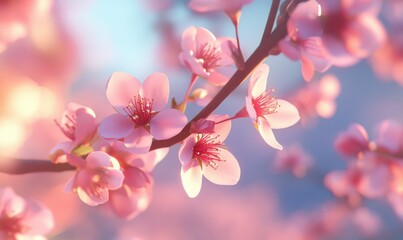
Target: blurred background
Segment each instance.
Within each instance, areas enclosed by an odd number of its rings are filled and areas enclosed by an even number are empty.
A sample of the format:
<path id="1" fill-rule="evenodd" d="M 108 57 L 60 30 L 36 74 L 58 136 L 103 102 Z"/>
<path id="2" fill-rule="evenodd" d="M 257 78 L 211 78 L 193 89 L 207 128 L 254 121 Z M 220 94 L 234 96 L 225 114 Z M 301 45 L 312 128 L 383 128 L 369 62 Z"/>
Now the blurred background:
<path id="1" fill-rule="evenodd" d="M 235 186 L 218 186 L 204 180 L 200 195 L 195 199 L 188 198 L 180 181 L 180 163 L 177 156 L 178 146 L 171 147 L 169 154 L 153 171 L 154 181 L 153 198 L 147 210 L 131 221 L 119 219 L 103 206 L 90 207 L 81 202 L 75 194 L 63 192 L 64 184 L 73 172 L 29 174 L 16 176 L 0 173 L 0 187 L 11 186 L 17 194 L 40 201 L 51 209 L 55 216 L 56 226 L 48 237 L 55 240 L 70 239 L 112 239 L 121 240 L 160 239 L 380 239 L 403 239 L 402 222 L 384 199 L 364 201 L 362 210 L 350 210 L 323 185 L 323 175 L 332 170 L 346 168 L 346 161 L 334 151 L 333 143 L 338 134 L 352 123 L 361 123 L 372 136 L 372 129 L 383 119 L 393 119 L 401 123 L 403 119 L 403 86 L 396 81 L 386 81 L 375 73 L 369 61 L 364 60 L 349 68 L 332 68 L 324 74 L 316 74 L 314 82 L 331 73 L 339 79 L 340 94 L 331 103 L 304 113 L 302 121 L 291 128 L 275 131 L 276 137 L 284 147 L 298 145 L 312 160 L 312 169 L 303 177 L 295 177 L 291 173 L 278 171 L 275 166 L 276 150 L 267 146 L 248 119 L 234 120 L 226 144 L 241 164 L 241 181 Z M 235 36 L 233 25 L 226 15 L 220 12 L 204 14 L 192 12 L 187 6 L 187 0 L 122 0 L 118 2 L 87 0 L 54 1 L 48 0 L 26 0 L 27 4 L 8 9 L 0 3 L 0 21 L 6 21 L 4 16 L 14 17 L 6 11 L 14 12 L 21 27 L 0 46 L 0 161 L 13 161 L 17 159 L 48 159 L 50 149 L 65 138 L 54 123 L 54 119 L 59 119 L 68 102 L 73 101 L 94 108 L 98 121 L 114 111 L 105 97 L 105 86 L 110 75 L 116 71 L 125 71 L 142 80 L 154 72 L 165 72 L 170 80 L 170 96 L 182 100 L 191 76 L 178 60 L 181 33 L 190 25 L 206 27 L 217 36 Z M 268 87 L 275 88 L 277 97 L 292 100 L 305 85 L 301 75 L 300 64 L 281 55 L 269 57 L 266 63 L 270 65 Z M 241 46 L 246 59 L 259 44 L 271 1 L 256 0 L 243 8 L 239 27 Z M 217 113 L 233 115 L 243 107 L 248 85 L 244 83 L 218 108 Z M 312 232 L 325 231 L 323 225 L 330 226 L 342 218 L 346 224 L 319 238 L 300 238 L 308 227 Z M 192 103 L 188 108 L 188 119 L 192 117 L 202 108 Z M 380 18 L 385 22 L 388 9 L 384 8 Z"/>

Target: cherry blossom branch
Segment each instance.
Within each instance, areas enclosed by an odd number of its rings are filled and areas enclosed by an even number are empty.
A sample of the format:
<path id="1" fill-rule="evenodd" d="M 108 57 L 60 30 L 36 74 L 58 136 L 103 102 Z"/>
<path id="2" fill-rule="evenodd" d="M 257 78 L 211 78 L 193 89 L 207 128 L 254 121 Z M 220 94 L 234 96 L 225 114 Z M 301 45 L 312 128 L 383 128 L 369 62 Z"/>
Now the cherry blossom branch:
<path id="1" fill-rule="evenodd" d="M 269 56 L 270 50 L 277 46 L 278 42 L 284 38 L 287 34 L 287 22 L 290 12 L 289 10 L 285 16 L 272 32 L 271 31 L 275 21 L 279 4 L 279 0 L 274 0 L 271 8 L 263 35 L 260 44 L 245 63 L 244 69 L 240 70 L 238 69 L 228 82 L 215 97 L 211 100 L 209 104 L 204 108 L 183 128 L 181 132 L 171 138 L 163 140 L 158 140 L 154 139 L 149 151 L 161 148 L 169 147 L 182 141 L 190 135 L 190 131 L 191 123 L 200 119 L 206 118 L 232 93 L 252 72 L 257 66 Z M 11 174 L 23 174 L 37 172 L 59 172 L 63 171 L 74 170 L 75 168 L 67 163 L 58 164 L 54 164 L 49 161 L 39 160 L 30 160 L 14 159 L 16 160 L 7 161 L 0 165 L 0 172 Z M 307 0 L 296 0 L 292 2 L 294 7 L 299 3 Z"/>
<path id="2" fill-rule="evenodd" d="M 207 118 L 235 89 L 239 86 L 264 59 L 268 57 L 270 50 L 277 46 L 277 43 L 287 35 L 287 24 L 288 15 L 277 25 L 273 32 L 271 32 L 279 5 L 279 0 L 274 0 L 266 24 L 265 31 L 262 37 L 260 44 L 245 63 L 245 66 L 243 70 L 238 69 L 228 82 L 210 102 L 207 106 L 202 109 L 182 130 L 182 131 L 173 137 L 163 140 L 158 140 L 154 139 L 149 151 L 161 148 L 169 147 L 186 139 L 190 134 L 191 123 L 203 118 Z M 294 3 L 303 2 L 307 0 L 296 0 Z"/>

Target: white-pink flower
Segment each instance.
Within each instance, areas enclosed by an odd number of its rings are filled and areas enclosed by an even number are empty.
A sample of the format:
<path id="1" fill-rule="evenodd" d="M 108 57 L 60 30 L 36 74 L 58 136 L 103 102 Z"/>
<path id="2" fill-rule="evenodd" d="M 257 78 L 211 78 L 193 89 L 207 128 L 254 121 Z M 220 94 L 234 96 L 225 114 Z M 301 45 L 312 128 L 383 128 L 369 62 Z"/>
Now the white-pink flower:
<path id="1" fill-rule="evenodd" d="M 348 156 L 357 157 L 359 153 L 369 150 L 369 142 L 368 135 L 366 131 L 362 125 L 358 124 L 352 124 L 346 131 L 339 134 L 335 141 L 335 147 L 338 152 L 343 155 Z"/>
<path id="2" fill-rule="evenodd" d="M 75 191 L 83 202 L 91 206 L 95 206 L 107 202 L 109 199 L 109 190 L 113 190 L 121 188 L 124 177 L 123 173 L 120 170 L 119 162 L 113 157 L 104 152 L 99 151 L 95 151 L 90 153 L 85 160 L 81 158 L 72 155 L 68 156 L 68 162 L 77 168 L 76 174 L 66 183 L 65 190 L 68 191 Z"/>
<path id="3" fill-rule="evenodd" d="M 246 98 L 246 109 L 255 127 L 259 132 L 267 144 L 281 151 L 282 147 L 277 141 L 272 130 L 273 129 L 280 129 L 290 127 L 300 120 L 298 110 L 292 104 L 284 100 L 272 97 L 273 89 L 266 90 L 266 84 L 269 71 L 269 66 L 265 64 L 261 64 L 253 72 L 249 83 L 248 94 Z"/>
<path id="4" fill-rule="evenodd" d="M 175 109 L 171 109 L 163 110 L 168 101 L 169 93 L 169 82 L 167 76 L 161 73 L 154 73 L 147 78 L 142 85 L 139 80 L 126 73 L 120 72 L 116 72 L 111 77 L 107 85 L 106 94 L 109 101 L 118 113 L 106 117 L 101 123 L 99 129 L 99 135 L 108 140 L 123 139 L 126 147 L 134 152 L 143 153 L 147 152 L 151 145 L 153 138 L 158 139 L 167 139 L 179 133 L 185 125 L 187 121 L 186 116 L 181 112 Z"/>
<path id="5" fill-rule="evenodd" d="M 84 106 L 73 102 L 72 102 L 67 105 L 67 110 L 63 114 L 60 122 L 56 122 L 60 129 L 66 137 L 70 139 L 69 141 L 62 142 L 55 146 L 51 151 L 50 157 L 52 162 L 57 163 L 66 162 L 65 154 L 68 154 L 75 150 L 76 148 L 89 143 L 96 133 L 97 125 L 95 119 L 96 117 L 94 111 L 90 108 Z"/>
<path id="6" fill-rule="evenodd" d="M 299 145 L 291 145 L 291 146 L 282 151 L 278 151 L 275 157 L 275 161 L 274 163 L 277 170 L 290 172 L 296 177 L 300 178 L 305 176 L 309 168 L 311 168 L 313 163 L 311 156 L 306 153 Z"/>
<path id="7" fill-rule="evenodd" d="M 218 123 L 228 117 L 226 116 L 212 116 L 207 120 L 212 120 L 216 122 L 213 132 L 205 133 L 192 134 L 186 139 L 184 141 L 179 150 L 179 159 L 182 165 L 181 172 L 181 177 L 183 186 L 188 196 L 192 198 L 196 197 L 200 193 L 202 182 L 202 176 L 203 176 L 213 183 L 221 185 L 234 185 L 240 180 L 240 167 L 236 159 L 226 148 L 223 142 L 227 137 L 230 131 L 231 125 L 230 121 Z"/>
<path id="8" fill-rule="evenodd" d="M 25 199 L 15 194 L 13 190 L 9 187 L 0 189 L 0 239 L 9 240 L 17 239 L 21 240 L 38 239 L 44 239 L 43 235 L 49 232 L 54 227 L 54 220 L 51 211 L 45 207 L 31 200 Z"/>
<path id="9" fill-rule="evenodd" d="M 204 28 L 191 26 L 185 30 L 182 36 L 181 47 L 182 45 L 182 51 L 179 56 L 182 63 L 196 75 L 207 79 L 207 80 L 215 85 L 223 85 L 228 81 L 228 77 L 217 71 L 218 67 L 230 65 L 234 62 L 231 56 L 231 51 L 229 48 L 228 42 L 234 40 L 227 38 L 221 38 L 217 39 L 211 32 Z"/>

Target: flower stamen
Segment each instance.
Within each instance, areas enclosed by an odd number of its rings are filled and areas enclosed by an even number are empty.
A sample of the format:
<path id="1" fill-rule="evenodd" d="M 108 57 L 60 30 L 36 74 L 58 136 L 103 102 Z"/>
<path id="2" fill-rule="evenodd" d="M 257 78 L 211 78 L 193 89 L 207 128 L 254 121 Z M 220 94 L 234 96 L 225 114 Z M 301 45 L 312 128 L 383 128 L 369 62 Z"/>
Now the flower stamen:
<path id="1" fill-rule="evenodd" d="M 215 137 L 210 134 L 198 134 L 197 137 L 198 141 L 197 142 L 193 148 L 193 158 L 194 158 L 198 160 L 200 164 L 204 164 L 206 167 L 209 166 L 216 170 L 218 167 L 218 162 L 225 162 L 226 160 L 220 158 L 220 153 L 221 149 L 225 149 L 225 148 L 224 144 L 219 141 L 217 141 L 218 136 Z"/>
<path id="2" fill-rule="evenodd" d="M 139 95 L 135 96 L 134 97 L 134 98 L 130 100 L 128 104 L 124 109 L 128 118 L 134 122 L 137 126 L 145 126 L 149 125 L 152 115 L 152 113 L 153 99 L 144 98 Z"/>
<path id="3" fill-rule="evenodd" d="M 270 114 L 276 113 L 279 106 L 278 102 L 276 97 L 271 96 L 271 95 L 274 91 L 274 89 L 268 89 L 270 90 L 264 92 L 261 94 L 256 98 L 252 99 L 252 104 L 256 112 L 257 117 L 258 116 L 262 116 Z"/>

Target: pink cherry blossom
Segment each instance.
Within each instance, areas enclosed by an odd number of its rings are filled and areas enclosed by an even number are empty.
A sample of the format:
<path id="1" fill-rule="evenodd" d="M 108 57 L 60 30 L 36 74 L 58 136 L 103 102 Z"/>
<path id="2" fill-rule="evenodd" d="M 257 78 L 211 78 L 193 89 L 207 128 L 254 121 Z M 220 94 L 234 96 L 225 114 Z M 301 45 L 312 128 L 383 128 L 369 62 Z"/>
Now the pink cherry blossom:
<path id="1" fill-rule="evenodd" d="M 325 75 L 318 81 L 313 81 L 300 88 L 295 92 L 291 94 L 289 99 L 297 108 L 301 117 L 302 124 L 306 124 L 310 121 L 319 116 L 323 118 L 329 118 L 333 116 L 336 110 L 336 99 L 340 92 L 340 85 L 339 81 L 335 76 L 331 75 Z"/>
<path id="2" fill-rule="evenodd" d="M 265 64 L 262 64 L 255 69 L 250 80 L 248 90 L 248 95 L 246 98 L 246 109 L 255 127 L 259 132 L 266 143 L 270 146 L 280 150 L 283 148 L 277 141 L 272 130 L 273 129 L 280 129 L 290 127 L 300 120 L 298 110 L 292 104 L 287 101 L 273 97 L 272 94 L 275 91 L 272 89 L 266 90 L 266 84 L 269 71 L 269 66 Z"/>
<path id="3" fill-rule="evenodd" d="M 56 121 L 56 123 L 59 127 L 62 132 L 71 141 L 61 142 L 51 150 L 50 159 L 55 163 L 66 162 L 65 154 L 72 153 L 77 148 L 90 142 L 96 133 L 97 128 L 97 124 L 95 120 L 96 117 L 94 111 L 90 108 L 84 106 L 73 102 L 72 102 L 67 105 L 67 110 L 63 114 L 60 122 Z"/>
<path id="4" fill-rule="evenodd" d="M 179 133 L 185 125 L 187 121 L 186 116 L 181 112 L 175 109 L 162 110 L 168 101 L 169 93 L 169 84 L 167 76 L 161 73 L 154 73 L 147 78 L 142 85 L 136 78 L 126 73 L 118 72 L 112 75 L 107 86 L 106 94 L 109 101 L 118 113 L 106 117 L 101 123 L 99 129 L 99 135 L 108 140 L 123 139 L 126 147 L 134 152 L 143 153 L 147 152 L 151 145 L 152 139 L 167 139 Z"/>
<path id="5" fill-rule="evenodd" d="M 219 11 L 223 11 L 230 17 L 233 22 L 238 22 L 239 20 L 241 8 L 245 5 L 250 3 L 254 0 L 234 0 L 230 1 L 226 0 L 191 0 L 188 5 L 191 9 L 197 12 L 206 12 Z"/>
<path id="6" fill-rule="evenodd" d="M 304 29 L 300 31 L 301 28 L 317 23 L 314 19 L 318 16 L 319 10 L 319 6 L 316 1 L 309 1 L 300 3 L 292 13 L 288 22 L 288 36 L 279 42 L 279 48 L 286 56 L 293 60 L 301 60 L 302 74 L 306 81 L 310 81 L 313 77 L 315 71 L 324 72 L 332 65 L 328 58 L 327 53 L 323 46 L 321 37 L 316 37 L 320 34 L 314 32 L 310 32 L 309 29 Z M 314 31 L 319 27 L 315 27 Z"/>
<path id="7" fill-rule="evenodd" d="M 348 66 L 355 63 L 362 58 L 368 57 L 370 53 L 376 49 L 385 40 L 385 32 L 381 23 L 376 16 L 380 9 L 381 5 L 379 0 L 370 0 L 372 1 L 362 0 L 355 1 L 349 0 L 317 0 L 321 7 L 321 13 L 320 20 L 322 25 L 323 31 L 322 41 L 328 52 L 332 63 L 339 66 Z"/>
<path id="8" fill-rule="evenodd" d="M 67 183 L 65 187 L 66 191 L 75 191 L 83 202 L 91 206 L 95 206 L 107 202 L 109 199 L 109 190 L 115 190 L 121 187 L 124 177 L 123 173 L 120 170 L 119 162 L 113 157 L 104 152 L 99 151 L 95 151 L 90 153 L 85 160 L 81 158 L 71 155 L 68 159 L 69 163 L 77 168 L 77 172 Z"/>
<path id="9" fill-rule="evenodd" d="M 204 28 L 191 26 L 185 30 L 182 36 L 181 47 L 182 45 L 182 51 L 179 56 L 182 63 L 196 75 L 207 79 L 211 83 L 215 85 L 223 85 L 228 81 L 228 77 L 217 71 L 218 67 L 230 65 L 234 62 L 231 56 L 231 52 L 229 49 L 228 42 L 233 41 L 232 39 L 222 38 L 217 39 L 211 32 Z"/>
<path id="10" fill-rule="evenodd" d="M 179 150 L 179 159 L 182 165 L 181 172 L 181 177 L 183 186 L 188 196 L 192 198 L 196 197 L 200 193 L 202 182 L 202 175 L 210 181 L 216 184 L 223 185 L 234 185 L 239 181 L 240 175 L 240 168 L 236 159 L 226 148 L 223 142 L 227 137 L 230 131 L 231 126 L 231 122 L 227 121 L 220 123 L 218 122 L 225 120 L 228 116 L 218 116 L 214 115 L 209 117 L 208 120 L 212 120 L 216 122 L 213 132 L 192 134 L 187 138 L 184 141 Z"/>
<path id="11" fill-rule="evenodd" d="M 346 132 L 341 132 L 335 141 L 335 147 L 337 151 L 341 154 L 346 156 L 357 157 L 361 153 L 369 150 L 369 141 L 367 133 L 363 126 L 359 124 L 353 124 L 349 126 Z"/>
<path id="12" fill-rule="evenodd" d="M 282 171 L 289 171 L 296 177 L 300 178 L 305 176 L 309 168 L 312 166 L 313 162 L 312 158 L 298 145 L 291 145 L 291 146 L 282 151 L 278 151 L 275 158 L 275 169 Z"/>
<path id="13" fill-rule="evenodd" d="M 146 210 L 151 200 L 153 183 L 153 179 L 151 175 L 151 172 L 157 163 L 158 164 L 167 154 L 169 149 L 165 148 L 154 150 L 144 154 L 134 154 L 127 151 L 121 142 L 114 142 L 108 152 L 110 155 L 115 157 L 119 162 L 124 176 L 124 180 L 121 187 L 110 192 L 108 204 L 116 215 L 122 218 L 131 219 L 135 217 L 140 213 Z"/>
<path id="14" fill-rule="evenodd" d="M 21 197 L 15 194 L 13 190 L 9 187 L 0 189 L 0 239 L 8 240 L 17 239 L 25 240 L 34 239 L 43 239 L 45 234 L 49 232 L 54 227 L 54 222 L 52 214 L 50 210 L 36 202 Z"/>

